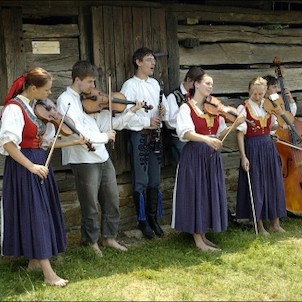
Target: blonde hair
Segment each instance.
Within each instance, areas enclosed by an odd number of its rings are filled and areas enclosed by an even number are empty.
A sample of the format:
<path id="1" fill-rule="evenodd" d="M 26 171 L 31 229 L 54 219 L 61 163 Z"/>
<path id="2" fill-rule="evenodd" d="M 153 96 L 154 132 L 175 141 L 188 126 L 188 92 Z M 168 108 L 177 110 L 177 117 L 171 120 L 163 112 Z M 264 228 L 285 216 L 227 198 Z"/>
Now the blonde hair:
<path id="1" fill-rule="evenodd" d="M 267 80 L 261 77 L 257 77 L 255 78 L 254 78 L 250 81 L 248 86 L 248 90 L 250 90 L 252 86 L 256 85 L 257 86 L 263 86 L 265 89 L 266 91 L 267 87 Z"/>

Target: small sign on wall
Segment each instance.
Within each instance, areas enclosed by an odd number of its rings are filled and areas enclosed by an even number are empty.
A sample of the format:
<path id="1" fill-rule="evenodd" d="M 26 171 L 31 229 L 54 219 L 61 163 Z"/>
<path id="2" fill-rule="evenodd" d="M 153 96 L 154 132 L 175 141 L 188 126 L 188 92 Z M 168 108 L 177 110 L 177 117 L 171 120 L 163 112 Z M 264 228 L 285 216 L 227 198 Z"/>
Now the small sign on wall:
<path id="1" fill-rule="evenodd" d="M 32 53 L 35 54 L 60 54 L 60 42 L 58 41 L 32 41 Z"/>

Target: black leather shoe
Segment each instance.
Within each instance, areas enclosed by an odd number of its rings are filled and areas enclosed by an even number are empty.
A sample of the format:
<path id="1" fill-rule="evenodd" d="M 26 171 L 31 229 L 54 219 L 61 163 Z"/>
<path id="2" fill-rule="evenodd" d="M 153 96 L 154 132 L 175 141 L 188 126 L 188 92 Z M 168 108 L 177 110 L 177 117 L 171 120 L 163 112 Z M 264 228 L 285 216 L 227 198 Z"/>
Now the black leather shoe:
<path id="1" fill-rule="evenodd" d="M 151 228 L 148 222 L 146 221 L 139 221 L 139 225 L 138 223 L 139 228 L 142 232 L 145 237 L 149 239 L 151 239 L 155 236 L 154 232 Z"/>
<path id="2" fill-rule="evenodd" d="M 162 229 L 155 218 L 154 217 L 150 217 L 148 218 L 149 224 L 151 228 L 157 236 L 161 237 L 164 236 L 164 233 Z"/>

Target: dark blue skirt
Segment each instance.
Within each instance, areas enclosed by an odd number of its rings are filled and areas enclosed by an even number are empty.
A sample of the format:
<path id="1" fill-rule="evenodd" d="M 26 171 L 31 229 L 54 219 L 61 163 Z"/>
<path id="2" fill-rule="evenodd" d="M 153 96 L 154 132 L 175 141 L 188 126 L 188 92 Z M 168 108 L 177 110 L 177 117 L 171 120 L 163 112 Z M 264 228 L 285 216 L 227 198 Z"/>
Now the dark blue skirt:
<path id="1" fill-rule="evenodd" d="M 66 243 L 66 237 L 61 209 L 59 199 L 59 195 L 53 172 L 50 168 L 49 174 L 42 184 L 40 178 L 15 161 L 10 156 L 6 156 L 3 180 L 2 219 L 2 255 L 19 257 L 23 256 L 27 259 L 46 259 L 56 255 L 60 252 L 65 251 Z M 45 164 L 46 158 L 46 154 L 44 150 L 40 149 L 22 149 L 21 151 L 28 159 L 37 164 Z"/>
<path id="2" fill-rule="evenodd" d="M 227 229 L 227 205 L 224 172 L 220 152 L 215 151 L 205 143 L 188 142 L 184 147 L 181 154 L 176 182 L 174 201 L 174 213 L 173 215 L 174 223 L 173 227 L 180 231 L 190 233 L 204 234 L 211 230 L 215 232 L 220 232 Z"/>
<path id="3" fill-rule="evenodd" d="M 286 211 L 284 187 L 280 159 L 273 141 L 269 135 L 245 138 L 245 151 L 250 163 L 250 171 L 249 171 L 256 216 L 257 220 L 272 220 L 277 218 L 286 216 Z M 244 171 L 240 166 L 239 171 L 236 210 L 236 215 L 238 219 L 252 219 L 252 214 L 251 197 L 248 184 L 247 172 Z"/>

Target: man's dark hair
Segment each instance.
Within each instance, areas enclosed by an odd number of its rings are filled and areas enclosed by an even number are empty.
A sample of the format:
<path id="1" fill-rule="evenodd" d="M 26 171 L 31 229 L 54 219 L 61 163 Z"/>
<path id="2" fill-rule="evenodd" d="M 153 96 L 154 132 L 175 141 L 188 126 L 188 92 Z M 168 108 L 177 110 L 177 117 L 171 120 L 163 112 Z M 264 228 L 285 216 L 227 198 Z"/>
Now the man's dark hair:
<path id="1" fill-rule="evenodd" d="M 267 82 L 267 86 L 275 85 L 278 84 L 278 79 L 275 77 L 271 75 L 267 75 L 263 77 Z"/>
<path id="2" fill-rule="evenodd" d="M 143 58 L 147 55 L 153 55 L 154 57 L 154 53 L 151 49 L 144 47 L 143 47 L 136 50 L 133 55 L 132 62 L 136 71 L 138 69 L 138 65 L 136 64 L 136 60 L 143 61 Z"/>
<path id="3" fill-rule="evenodd" d="M 72 81 L 74 82 L 76 77 L 77 77 L 81 80 L 82 80 L 87 77 L 92 77 L 96 78 L 98 75 L 98 71 L 97 67 L 91 64 L 90 62 L 82 60 L 75 63 L 72 68 Z"/>

